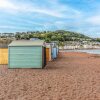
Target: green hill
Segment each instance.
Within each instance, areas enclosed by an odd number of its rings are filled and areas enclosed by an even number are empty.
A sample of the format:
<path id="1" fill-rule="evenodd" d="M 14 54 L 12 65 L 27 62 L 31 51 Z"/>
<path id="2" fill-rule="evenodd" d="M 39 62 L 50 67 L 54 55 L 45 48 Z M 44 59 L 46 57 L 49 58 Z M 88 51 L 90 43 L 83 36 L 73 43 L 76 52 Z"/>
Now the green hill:
<path id="1" fill-rule="evenodd" d="M 40 32 L 38 31 L 34 32 L 30 32 L 28 35 L 28 32 L 24 33 L 26 32 L 22 33 L 18 33 L 15 35 L 16 39 L 24 39 L 37 38 L 45 40 L 46 42 L 57 41 L 61 42 L 68 41 L 74 41 L 72 40 L 76 41 L 89 40 L 91 40 L 91 38 L 82 34 L 74 32 L 61 30 L 56 30 L 58 31 L 46 31 Z"/>

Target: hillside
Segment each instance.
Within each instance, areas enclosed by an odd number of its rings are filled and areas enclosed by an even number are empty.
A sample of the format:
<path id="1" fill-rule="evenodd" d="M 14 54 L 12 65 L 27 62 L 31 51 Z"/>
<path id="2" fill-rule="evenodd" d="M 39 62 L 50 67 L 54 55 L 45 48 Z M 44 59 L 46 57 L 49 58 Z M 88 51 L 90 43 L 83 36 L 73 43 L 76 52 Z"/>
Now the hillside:
<path id="1" fill-rule="evenodd" d="M 91 40 L 91 38 L 82 34 L 74 32 L 61 30 L 56 30 L 58 31 L 48 31 L 38 32 L 40 31 L 32 32 L 28 32 L 24 33 L 26 32 L 20 33 L 18 33 L 15 35 L 16 39 L 24 39 L 37 38 L 45 40 L 46 42 L 57 41 L 61 42 L 68 41 L 74 41 L 72 40 L 76 41 L 87 40 Z"/>

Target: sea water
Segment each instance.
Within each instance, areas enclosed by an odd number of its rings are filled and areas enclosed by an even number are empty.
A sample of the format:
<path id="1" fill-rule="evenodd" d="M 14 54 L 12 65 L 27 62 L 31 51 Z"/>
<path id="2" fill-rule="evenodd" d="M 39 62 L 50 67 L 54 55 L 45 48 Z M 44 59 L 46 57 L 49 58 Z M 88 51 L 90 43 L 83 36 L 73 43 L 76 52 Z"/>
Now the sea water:
<path id="1" fill-rule="evenodd" d="M 93 54 L 100 54 L 100 49 L 89 49 L 85 50 L 65 50 L 63 51 L 70 52 L 83 52 Z"/>

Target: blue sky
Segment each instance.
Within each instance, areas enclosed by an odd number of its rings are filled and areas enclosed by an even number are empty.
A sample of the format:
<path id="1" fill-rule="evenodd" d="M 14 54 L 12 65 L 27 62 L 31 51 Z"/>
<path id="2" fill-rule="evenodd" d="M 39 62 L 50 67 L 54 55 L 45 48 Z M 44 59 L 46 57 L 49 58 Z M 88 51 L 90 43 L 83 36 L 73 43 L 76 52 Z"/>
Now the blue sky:
<path id="1" fill-rule="evenodd" d="M 16 32 L 21 31 L 19 32 L 26 31 L 35 31 L 37 30 L 41 31 L 48 30 L 54 31 L 52 30 L 66 30 L 80 32 L 92 37 L 100 37 L 100 0 L 0 0 L 0 32 Z"/>

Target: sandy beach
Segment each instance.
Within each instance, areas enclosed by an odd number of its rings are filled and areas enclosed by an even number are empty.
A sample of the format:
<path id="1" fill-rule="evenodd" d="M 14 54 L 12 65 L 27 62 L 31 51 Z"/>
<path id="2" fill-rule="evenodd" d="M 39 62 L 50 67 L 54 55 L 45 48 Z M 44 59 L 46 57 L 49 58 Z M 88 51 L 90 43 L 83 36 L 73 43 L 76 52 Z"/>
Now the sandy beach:
<path id="1" fill-rule="evenodd" d="M 100 56 L 91 54 L 74 52 L 61 52 L 60 51 L 59 56 L 55 61 L 49 62 L 45 69 L 8 69 L 6 65 L 0 65 L 0 100 L 100 100 Z"/>

